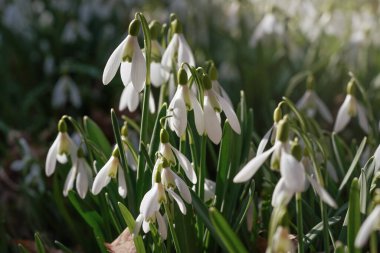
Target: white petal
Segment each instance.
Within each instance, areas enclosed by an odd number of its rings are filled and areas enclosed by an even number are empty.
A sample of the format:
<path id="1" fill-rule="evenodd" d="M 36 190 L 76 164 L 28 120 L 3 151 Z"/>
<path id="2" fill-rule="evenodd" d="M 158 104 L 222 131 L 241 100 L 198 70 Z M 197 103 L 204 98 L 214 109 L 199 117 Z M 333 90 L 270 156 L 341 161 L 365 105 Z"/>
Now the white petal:
<path id="1" fill-rule="evenodd" d="M 148 233 L 150 230 L 149 222 L 148 222 L 144 220 L 143 223 L 143 229 L 144 233 Z"/>
<path id="2" fill-rule="evenodd" d="M 67 100 L 66 87 L 68 86 L 67 84 L 69 81 L 69 77 L 65 75 L 58 80 L 53 90 L 52 99 L 52 105 L 55 109 L 56 108 L 63 106 L 66 102 Z"/>
<path id="3" fill-rule="evenodd" d="M 326 168 L 327 171 L 329 175 L 333 180 L 334 182 L 338 182 L 338 176 L 336 171 L 334 167 L 330 161 L 327 161 Z"/>
<path id="4" fill-rule="evenodd" d="M 216 95 L 221 106 L 233 130 L 238 134 L 242 133 L 241 132 L 240 124 L 238 119 L 233 109 L 229 103 L 222 97 L 216 94 Z"/>
<path id="5" fill-rule="evenodd" d="M 284 178 L 281 178 L 278 182 L 273 192 L 272 198 L 272 202 L 271 202 L 273 207 L 278 207 L 282 205 L 287 205 L 291 199 L 294 193 L 289 189 L 286 186 Z"/>
<path id="6" fill-rule="evenodd" d="M 74 107 L 79 108 L 81 105 L 81 98 L 79 90 L 77 86 L 73 81 L 72 83 L 69 87 L 70 94 L 69 92 L 71 102 Z"/>
<path id="7" fill-rule="evenodd" d="M 126 86 L 131 83 L 131 66 L 132 66 L 131 62 L 130 62 L 124 61 L 126 62 L 121 62 L 120 71 L 121 78 L 124 85 L 125 86 Z"/>
<path id="8" fill-rule="evenodd" d="M 273 125 L 267 132 L 262 139 L 259 144 L 257 150 L 256 155 L 260 155 L 264 150 L 269 140 L 273 127 Z"/>
<path id="9" fill-rule="evenodd" d="M 305 181 L 305 170 L 301 162 L 297 161 L 295 157 L 290 154 L 286 152 L 282 152 L 280 163 L 280 170 L 282 177 L 283 178 L 287 188 L 294 192 L 300 192 L 304 191 Z"/>
<path id="10" fill-rule="evenodd" d="M 129 167 L 134 171 L 136 171 L 137 167 L 137 164 L 134 157 L 129 149 L 127 149 L 126 152 L 126 156 Z"/>
<path id="11" fill-rule="evenodd" d="M 156 218 L 158 225 L 158 230 L 160 235 L 163 240 L 166 240 L 167 236 L 167 227 L 165 222 L 162 216 L 159 212 L 156 212 Z"/>
<path id="12" fill-rule="evenodd" d="M 132 59 L 131 74 L 131 79 L 132 83 L 137 91 L 140 92 L 144 89 L 144 84 L 146 76 L 146 64 L 145 59 L 138 44 L 137 37 L 134 42 L 134 51 Z"/>
<path id="13" fill-rule="evenodd" d="M 103 84 L 105 85 L 109 83 L 114 77 L 117 71 L 122 60 L 122 57 L 124 46 L 125 43 L 127 38 L 120 43 L 120 44 L 113 52 L 107 62 L 105 68 L 103 72 Z"/>
<path id="14" fill-rule="evenodd" d="M 76 174 L 76 168 L 74 165 L 70 170 L 65 181 L 63 192 L 63 194 L 65 197 L 68 195 L 69 189 L 70 191 L 73 187 L 74 182 Z"/>
<path id="15" fill-rule="evenodd" d="M 119 166 L 118 173 L 118 192 L 121 197 L 125 198 L 127 195 L 127 188 L 126 184 L 124 171 L 121 166 Z"/>
<path id="16" fill-rule="evenodd" d="M 169 111 L 169 115 L 172 115 L 172 117 L 169 117 L 168 120 L 169 127 L 174 131 L 175 131 L 178 137 L 181 137 L 185 132 L 187 124 L 187 112 L 185 102 L 181 99 L 175 99 L 174 103 L 173 104 L 173 110 Z"/>
<path id="17" fill-rule="evenodd" d="M 375 168 L 375 172 L 379 170 L 380 168 L 380 145 L 379 145 L 376 150 L 374 156 Z"/>
<path id="18" fill-rule="evenodd" d="M 162 68 L 161 63 L 153 62 L 151 62 L 150 70 L 151 72 L 151 81 L 153 86 L 156 87 L 160 87 L 164 82 L 165 81 L 162 75 Z"/>
<path id="19" fill-rule="evenodd" d="M 215 197 L 215 193 L 216 183 L 214 181 L 207 179 L 205 179 L 204 186 L 204 201 L 207 202 L 209 200 L 214 198 Z"/>
<path id="20" fill-rule="evenodd" d="M 198 183 L 197 182 L 197 177 L 193 168 L 193 167 L 190 162 L 185 155 L 184 155 L 178 150 L 171 145 L 169 144 L 170 146 L 177 158 L 179 163 L 180 164 L 189 180 L 194 184 Z"/>
<path id="21" fill-rule="evenodd" d="M 94 180 L 94 182 L 92 186 L 92 193 L 95 195 L 99 194 L 102 189 L 109 183 L 111 179 L 108 173 L 109 173 L 109 169 L 112 163 L 112 158 L 107 161 L 107 163 L 101 169 L 96 176 Z"/>
<path id="22" fill-rule="evenodd" d="M 48 152 L 46 160 L 45 168 L 45 172 L 47 176 L 51 176 L 54 173 L 56 165 L 58 148 L 58 144 L 60 137 L 60 132 L 57 137 L 54 141 Z"/>
<path id="23" fill-rule="evenodd" d="M 241 183 L 250 180 L 257 171 L 273 152 L 277 147 L 278 145 L 282 145 L 280 143 L 276 143 L 273 147 L 257 156 L 247 163 L 239 172 L 234 178 L 233 181 L 235 183 Z"/>
<path id="24" fill-rule="evenodd" d="M 189 188 L 188 187 L 184 181 L 177 175 L 173 172 L 175 179 L 175 183 L 181 196 L 186 203 L 190 204 L 192 201 L 192 200 Z"/>
<path id="25" fill-rule="evenodd" d="M 207 134 L 211 141 L 215 144 L 219 144 L 220 141 L 222 136 L 222 132 L 220 124 L 218 118 L 217 113 L 212 106 L 209 101 L 208 96 L 205 96 L 204 101 L 204 114 L 205 130 Z"/>
<path id="26" fill-rule="evenodd" d="M 331 114 L 328 108 L 324 103 L 319 97 L 318 95 L 314 93 L 314 100 L 316 104 L 318 110 L 321 115 L 328 123 L 332 123 L 333 121 L 332 115 Z"/>
<path id="27" fill-rule="evenodd" d="M 127 86 L 123 89 L 120 99 L 119 106 L 119 110 L 121 111 L 127 108 L 128 104 L 128 99 L 129 99 L 128 97 Z M 130 83 L 129 85 L 131 85 Z"/>
<path id="28" fill-rule="evenodd" d="M 78 163 L 78 172 L 76 180 L 76 188 L 79 195 L 82 199 L 84 199 L 87 193 L 87 191 L 89 187 L 89 173 L 85 167 L 85 163 L 87 163 L 81 159 L 83 158 L 77 158 L 79 159 L 77 165 Z"/>
<path id="29" fill-rule="evenodd" d="M 133 230 L 133 236 L 135 237 L 139 234 L 141 227 L 142 224 L 144 220 L 144 216 L 142 214 L 138 214 L 140 215 L 136 218 L 135 225 L 135 226 Z"/>
<path id="30" fill-rule="evenodd" d="M 186 215 L 186 206 L 182 200 L 174 191 L 169 188 L 168 190 L 167 188 L 167 191 L 174 199 L 177 203 L 179 208 L 182 213 L 182 214 Z"/>
<path id="31" fill-rule="evenodd" d="M 308 103 L 309 103 L 311 95 L 312 94 L 310 90 L 307 90 L 297 103 L 296 105 L 297 109 L 301 110 L 301 109 L 305 108 Z"/>
<path id="32" fill-rule="evenodd" d="M 192 106 L 194 113 L 194 118 L 197 131 L 199 135 L 203 135 L 204 131 L 204 121 L 203 112 L 201 106 L 199 102 L 196 98 L 194 94 L 191 92 L 189 92 L 189 96 L 192 104 Z"/>
<path id="33" fill-rule="evenodd" d="M 155 212 L 159 210 L 158 196 L 158 192 L 157 183 L 153 185 L 153 186 L 144 196 L 141 202 L 140 209 L 140 214 L 141 212 L 144 216 L 145 217 L 151 217 L 154 213 Z"/>
<path id="34" fill-rule="evenodd" d="M 378 224 L 379 223 L 380 213 L 380 205 L 377 205 L 373 210 L 371 213 L 363 223 L 356 237 L 355 242 L 355 247 L 360 248 L 364 247 L 369 237 Z"/>
<path id="35" fill-rule="evenodd" d="M 334 208 L 337 208 L 337 205 L 335 201 L 324 188 L 320 185 L 319 184 L 313 177 L 308 177 L 309 180 L 313 188 L 322 200 L 323 201 L 329 205 Z"/>
<path id="36" fill-rule="evenodd" d="M 344 129 L 344 128 L 349 122 L 351 117 L 349 113 L 349 109 L 352 97 L 349 95 L 347 95 L 343 103 L 339 109 L 334 127 L 334 132 L 338 133 L 339 132 Z"/>
<path id="37" fill-rule="evenodd" d="M 358 102 L 357 105 L 358 115 L 359 123 L 360 127 L 364 130 L 362 131 L 366 132 L 368 135 L 369 131 L 369 124 L 367 119 L 366 112 L 365 108 Z"/>
<path id="38" fill-rule="evenodd" d="M 180 65 L 183 63 L 187 63 L 192 66 L 195 66 L 195 62 L 193 54 L 186 40 L 183 35 L 184 34 L 179 34 L 179 38 L 178 57 L 178 64 Z"/>
<path id="39" fill-rule="evenodd" d="M 154 114 L 156 110 L 154 98 L 152 92 L 150 92 L 149 101 L 149 109 L 150 113 Z"/>
<path id="40" fill-rule="evenodd" d="M 166 82 L 169 79 L 171 70 L 172 70 L 172 62 L 174 54 L 178 47 L 179 37 L 178 39 L 178 34 L 174 34 L 165 51 L 163 54 L 161 62 L 162 68 L 162 74 Z"/>

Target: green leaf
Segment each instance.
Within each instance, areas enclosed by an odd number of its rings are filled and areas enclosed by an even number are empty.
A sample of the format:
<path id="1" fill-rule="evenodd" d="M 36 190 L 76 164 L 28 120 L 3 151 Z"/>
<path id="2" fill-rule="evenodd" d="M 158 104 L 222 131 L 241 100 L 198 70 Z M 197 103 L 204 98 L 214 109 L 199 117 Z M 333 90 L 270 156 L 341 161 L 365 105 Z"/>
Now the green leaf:
<path id="1" fill-rule="evenodd" d="M 304 236 L 305 240 L 305 251 L 311 244 L 311 243 L 315 241 L 315 240 L 322 231 L 324 229 L 323 226 L 323 221 L 322 221 L 316 225 Z M 328 222 L 329 226 L 331 226 L 340 221 L 341 219 L 341 217 L 339 216 L 335 216 L 330 218 L 329 217 Z"/>
<path id="2" fill-rule="evenodd" d="M 110 156 L 111 152 L 112 152 L 112 148 L 108 140 L 103 132 L 99 126 L 91 119 L 87 116 L 83 116 L 83 122 L 87 137 L 89 139 L 100 147 L 107 157 Z"/>
<path id="3" fill-rule="evenodd" d="M 161 131 L 160 119 L 166 116 L 167 108 L 167 104 L 165 103 L 163 104 L 162 104 L 161 108 L 157 115 L 154 126 L 150 143 L 149 150 L 149 155 L 152 160 L 154 159 L 155 151 L 157 151 L 159 147 L 160 139 L 160 129 Z"/>
<path id="4" fill-rule="evenodd" d="M 45 250 L 45 248 L 41 240 L 40 236 L 38 232 L 36 232 L 34 236 L 35 240 L 35 245 L 38 253 L 43 253 L 47 252 Z"/>
<path id="5" fill-rule="evenodd" d="M 225 248 L 227 248 L 229 252 L 248 252 L 236 234 L 219 211 L 216 208 L 212 207 L 209 209 L 209 213 L 211 221 L 215 228 L 216 232 L 222 240 L 223 244 L 224 244 Z"/>
<path id="6" fill-rule="evenodd" d="M 366 143 L 367 138 L 365 137 L 364 137 L 359 147 L 351 164 L 341 184 L 339 188 L 339 191 L 341 191 L 344 187 L 350 178 L 356 166 L 363 151 Z"/>
<path id="7" fill-rule="evenodd" d="M 118 205 L 121 213 L 130 231 L 130 233 L 133 233 L 135 225 L 135 220 L 130 212 L 127 207 L 120 202 L 118 202 Z M 145 253 L 145 249 L 143 241 L 141 236 L 139 234 L 138 236 L 134 236 L 134 242 L 138 253 Z"/>
<path id="8" fill-rule="evenodd" d="M 18 245 L 19 252 L 24 253 L 29 253 L 29 252 L 20 242 Z"/>
<path id="9" fill-rule="evenodd" d="M 351 253 L 360 253 L 360 250 L 356 248 L 354 244 L 357 233 L 360 228 L 361 223 L 360 204 L 360 189 L 359 182 L 357 178 L 354 178 L 352 181 L 350 190 L 349 201 L 348 217 L 347 232 L 347 240 L 348 252 Z"/>
<path id="10" fill-rule="evenodd" d="M 54 240 L 54 244 L 64 252 L 67 253 L 73 253 L 73 251 L 72 251 L 66 246 L 60 242 L 56 240 L 55 242 Z"/>
<path id="11" fill-rule="evenodd" d="M 147 68 L 146 77 L 146 83 L 150 85 L 151 81 L 150 78 L 150 73 L 151 53 L 151 40 L 149 26 L 143 14 L 141 13 L 137 13 L 137 15 L 139 18 L 141 22 L 144 36 L 144 45 L 146 61 L 146 70 Z"/>
<path id="12" fill-rule="evenodd" d="M 367 200 L 368 188 L 366 174 L 363 168 L 361 171 L 361 174 L 359 178 L 360 192 L 360 211 L 362 214 L 366 214 L 367 206 Z"/>

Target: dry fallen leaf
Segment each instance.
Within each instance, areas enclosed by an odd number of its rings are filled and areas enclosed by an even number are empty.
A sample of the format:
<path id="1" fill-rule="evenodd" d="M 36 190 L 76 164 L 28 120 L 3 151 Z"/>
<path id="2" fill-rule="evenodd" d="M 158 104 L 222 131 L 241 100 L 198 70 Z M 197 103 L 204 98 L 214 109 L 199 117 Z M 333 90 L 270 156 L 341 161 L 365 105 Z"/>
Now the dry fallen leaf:
<path id="1" fill-rule="evenodd" d="M 137 251 L 133 240 L 133 236 L 130 232 L 128 228 L 127 228 L 111 243 L 105 243 L 105 245 L 109 252 L 114 253 L 136 253 Z"/>

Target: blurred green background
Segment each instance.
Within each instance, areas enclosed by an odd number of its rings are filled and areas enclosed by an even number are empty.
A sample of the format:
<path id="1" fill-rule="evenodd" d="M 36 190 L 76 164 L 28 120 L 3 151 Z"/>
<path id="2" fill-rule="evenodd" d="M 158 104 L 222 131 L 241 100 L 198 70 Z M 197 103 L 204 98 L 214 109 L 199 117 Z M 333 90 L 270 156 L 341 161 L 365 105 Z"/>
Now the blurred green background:
<path id="1" fill-rule="evenodd" d="M 126 35 L 128 26 L 136 11 L 142 11 L 148 20 L 156 19 L 163 23 L 167 22 L 170 13 L 175 12 L 183 22 L 185 36 L 193 49 L 199 66 L 209 59 L 213 59 L 219 71 L 219 80 L 235 103 L 239 100 L 240 90 L 244 90 L 250 104 L 254 110 L 256 133 L 261 137 L 272 123 L 272 111 L 284 94 L 296 102 L 304 94 L 306 76 L 312 72 L 316 81 L 316 91 L 335 115 L 345 96 L 345 86 L 349 80 L 348 71 L 353 71 L 367 90 L 378 120 L 380 113 L 376 110 L 380 105 L 380 7 L 378 1 L 334 1 L 328 0 L 304 1 L 298 0 L 270 1 L 179 0 L 175 1 L 57 0 L 0 0 L 0 190 L 0 234 L 7 234 L 0 238 L 0 251 L 8 251 L 7 244 L 15 244 L 20 240 L 30 240 L 37 229 L 44 236 L 52 235 L 74 245 L 78 243 L 70 239 L 70 228 L 62 227 L 63 221 L 54 210 L 57 204 L 50 193 L 45 191 L 46 187 L 52 188 L 51 182 L 44 177 L 43 168 L 47 150 L 56 133 L 56 122 L 64 113 L 77 117 L 88 115 L 111 134 L 109 111 L 111 107 L 117 108 L 123 86 L 118 76 L 108 87 L 101 84 L 102 71 L 110 54 Z M 80 222 L 74 211 L 69 209 L 67 215 Z"/>

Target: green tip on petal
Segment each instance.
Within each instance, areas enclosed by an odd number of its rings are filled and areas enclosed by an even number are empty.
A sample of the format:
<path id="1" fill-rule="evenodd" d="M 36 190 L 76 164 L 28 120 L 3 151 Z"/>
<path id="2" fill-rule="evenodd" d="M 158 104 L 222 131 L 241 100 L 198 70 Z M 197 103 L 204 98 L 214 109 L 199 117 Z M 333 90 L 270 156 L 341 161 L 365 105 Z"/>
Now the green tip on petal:
<path id="1" fill-rule="evenodd" d="M 274 110 L 273 119 L 275 123 L 278 123 L 282 118 L 282 112 L 280 106 L 279 106 Z"/>
<path id="2" fill-rule="evenodd" d="M 129 34 L 132 36 L 137 36 L 139 32 L 140 28 L 140 21 L 137 19 L 133 19 L 135 20 L 132 20 L 129 26 Z"/>
<path id="3" fill-rule="evenodd" d="M 210 78 L 207 74 L 204 73 L 202 76 L 202 80 L 203 86 L 205 90 L 210 90 L 212 88 L 212 84 Z"/>
<path id="4" fill-rule="evenodd" d="M 160 136 L 160 142 L 163 143 L 168 143 L 169 141 L 169 136 L 168 132 L 164 129 L 161 129 Z"/>
<path id="5" fill-rule="evenodd" d="M 65 119 L 60 119 L 58 123 L 58 131 L 62 133 L 68 132 L 67 131 L 67 125 L 65 121 L 63 120 Z"/>
<path id="6" fill-rule="evenodd" d="M 209 75 L 211 80 L 217 80 L 218 78 L 218 73 L 216 68 L 214 64 L 212 63 L 209 70 Z"/>
<path id="7" fill-rule="evenodd" d="M 347 94 L 354 95 L 355 93 L 355 85 L 354 80 L 350 80 L 350 81 L 347 86 Z"/>
<path id="8" fill-rule="evenodd" d="M 162 25 L 161 27 L 161 25 L 158 21 L 154 20 L 149 24 L 150 36 L 151 34 L 151 40 L 157 40 L 161 32 Z"/>
<path id="9" fill-rule="evenodd" d="M 181 67 L 178 72 L 177 76 L 178 80 L 178 83 L 181 85 L 186 85 L 188 80 L 188 78 L 187 73 L 185 69 Z"/>

